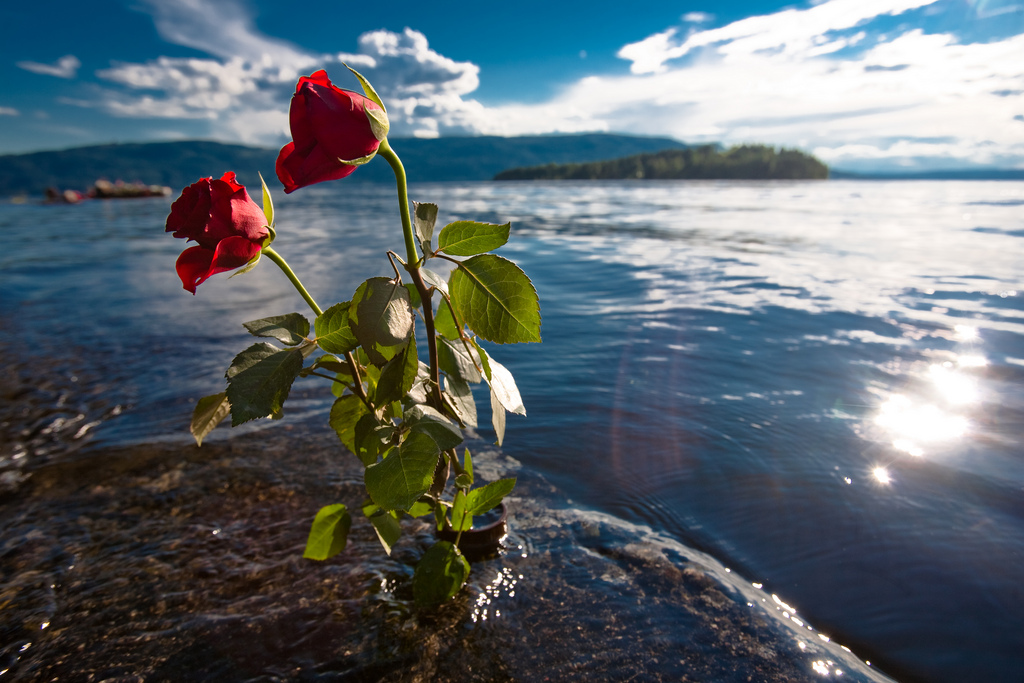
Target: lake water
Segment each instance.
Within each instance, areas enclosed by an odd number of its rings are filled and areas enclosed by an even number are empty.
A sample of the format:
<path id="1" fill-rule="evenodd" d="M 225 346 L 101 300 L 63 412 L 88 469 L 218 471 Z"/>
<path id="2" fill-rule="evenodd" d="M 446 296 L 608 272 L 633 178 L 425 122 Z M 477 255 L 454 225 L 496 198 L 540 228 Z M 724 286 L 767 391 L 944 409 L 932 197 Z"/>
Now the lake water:
<path id="1" fill-rule="evenodd" d="M 1024 669 L 1024 281 L 1024 182 L 643 182 L 414 184 L 411 198 L 440 204 L 439 223 L 460 219 L 513 223 L 512 240 L 499 252 L 519 263 L 532 278 L 541 298 L 543 344 L 490 348 L 517 378 L 529 417 L 510 417 L 502 456 L 515 463 L 535 505 L 583 514 L 651 542 L 702 557 L 754 603 L 761 601 L 801 627 L 853 649 L 846 674 L 868 680 L 876 667 L 903 681 L 1017 681 Z M 63 206 L 0 204 L 0 338 L 13 374 L 48 378 L 19 399 L 41 411 L 33 427 L 3 446 L 0 461 L 8 512 L 28 503 L 25 477 L 65 462 L 101 462 L 106 452 L 141 445 L 185 443 L 193 399 L 222 390 L 224 369 L 249 340 L 240 322 L 306 308 L 269 261 L 237 279 L 216 275 L 192 296 L 182 290 L 172 266 L 184 243 L 162 232 L 170 200 L 153 199 Z M 389 272 L 383 251 L 402 248 L 393 187 L 336 183 L 277 197 L 279 250 L 323 306 L 346 299 L 364 278 Z M 285 421 L 214 431 L 212 444 L 302 425 L 325 430 L 330 398 L 321 385 L 296 385 Z M 614 598 L 616 584 L 596 581 L 591 590 Z M 834 676 L 835 670 L 813 659 L 815 675 Z M 672 612 L 661 610 L 662 632 L 673 630 Z M 543 545 L 523 530 L 521 548 Z M 494 441 L 482 425 L 480 443 Z"/>

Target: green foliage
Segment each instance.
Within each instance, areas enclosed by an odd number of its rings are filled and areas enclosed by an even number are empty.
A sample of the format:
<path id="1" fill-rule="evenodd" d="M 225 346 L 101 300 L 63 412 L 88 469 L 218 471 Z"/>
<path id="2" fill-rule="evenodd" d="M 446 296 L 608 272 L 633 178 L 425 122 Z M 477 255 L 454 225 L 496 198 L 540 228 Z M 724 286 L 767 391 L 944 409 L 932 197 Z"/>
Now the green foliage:
<path id="1" fill-rule="evenodd" d="M 421 248 L 424 253 L 428 253 L 432 237 L 438 211 L 438 205 L 431 203 L 425 203 L 413 202 L 414 212 L 413 212 L 415 232 Z"/>
<path id="2" fill-rule="evenodd" d="M 470 569 L 469 564 L 458 549 L 452 544 L 445 541 L 437 541 L 424 555 L 418 564 L 413 577 L 413 591 L 415 604 L 422 608 L 430 608 L 444 603 L 456 594 L 466 582 Z"/>
<path id="3" fill-rule="evenodd" d="M 343 302 L 332 306 L 317 317 L 314 323 L 317 344 L 327 353 L 343 354 L 354 350 L 359 344 L 349 325 L 349 309 L 352 302 Z"/>
<path id="4" fill-rule="evenodd" d="M 420 272 L 426 284 L 430 287 L 434 287 L 444 295 L 448 295 L 448 287 L 447 280 L 437 273 L 427 268 L 420 268 Z"/>
<path id="5" fill-rule="evenodd" d="M 540 342 L 540 317 L 538 297 L 532 283 L 522 270 L 512 262 L 493 254 L 481 254 L 460 262 L 457 269 L 452 273 L 449 284 L 452 301 L 459 316 L 479 337 L 499 344 L 525 342 Z"/>
<path id="6" fill-rule="evenodd" d="M 436 332 L 450 340 L 454 340 L 460 337 L 460 329 L 452 314 L 451 309 L 446 301 L 442 299 L 434 316 L 434 324 Z"/>
<path id="7" fill-rule="evenodd" d="M 190 431 L 196 441 L 197 446 L 201 446 L 203 439 L 221 422 L 227 417 L 231 409 L 231 405 L 227 398 L 226 392 L 201 398 L 194 409 L 190 427 Z"/>
<path id="8" fill-rule="evenodd" d="M 506 422 L 505 410 L 492 387 L 490 394 L 490 398 L 492 417 L 492 425 L 495 432 L 497 445 L 500 446 L 503 444 Z"/>
<path id="9" fill-rule="evenodd" d="M 442 450 L 453 449 L 462 443 L 463 439 L 461 430 L 437 410 L 425 405 L 415 405 L 404 413 L 404 422 L 410 426 L 413 433 L 419 432 L 428 435 L 438 446 Z"/>
<path id="10" fill-rule="evenodd" d="M 474 489 L 473 459 L 466 449 L 461 467 L 455 449 L 464 443 L 463 429 L 477 427 L 478 413 L 472 386 L 486 380 L 492 408 L 492 422 L 499 445 L 504 439 L 506 412 L 525 415 L 524 403 L 511 373 L 480 346 L 481 338 L 499 344 L 540 341 L 541 319 L 537 292 L 526 274 L 513 261 L 488 253 L 508 243 L 512 225 L 455 220 L 435 233 L 438 206 L 428 203 L 409 204 L 402 165 L 385 139 L 377 152 L 389 162 L 398 177 L 405 257 L 386 252 L 395 277 L 372 277 L 361 284 L 350 299 L 323 310 L 276 250 L 264 250 L 317 315 L 313 322 L 296 312 L 243 323 L 251 335 L 274 340 L 285 349 L 263 340 L 235 356 L 227 372 L 227 390 L 198 401 L 189 427 L 198 444 L 230 413 L 234 425 L 262 417 L 280 418 L 294 379 L 327 380 L 335 398 L 328 421 L 344 446 L 361 461 L 367 501 L 360 507 L 388 555 L 401 537 L 404 516 L 432 517 L 439 530 L 451 525 L 461 534 L 472 533 L 473 519 L 501 502 L 516 482 L 508 478 Z M 413 575 L 413 592 L 417 605 L 428 608 L 451 598 L 466 582 L 470 565 L 453 544 L 439 541 L 426 552 Z M 303 556 L 323 561 L 344 550 L 353 519 L 343 503 L 321 508 L 313 522 Z M 264 215 L 271 226 L 276 219 L 270 192 L 262 183 Z M 386 132 L 387 118 L 381 113 L 368 112 L 374 134 Z M 432 259 L 445 260 L 450 278 L 423 266 Z M 367 95 L 379 101 L 371 85 L 356 73 Z M 340 163 L 363 164 L 375 155 L 369 155 Z"/>
<path id="11" fill-rule="evenodd" d="M 455 495 L 451 513 L 451 528 L 455 531 L 466 531 L 472 528 L 473 524 L 473 517 L 472 513 L 467 506 L 467 496 L 462 490 L 458 490 Z"/>
<path id="12" fill-rule="evenodd" d="M 349 309 L 349 325 L 360 345 L 375 365 L 382 366 L 389 360 L 408 342 L 413 331 L 414 316 L 408 291 L 398 281 L 376 276 L 364 282 L 357 290 Z"/>
<path id="13" fill-rule="evenodd" d="M 479 383 L 482 379 L 478 358 L 473 347 L 468 350 L 461 340 L 452 341 L 447 339 L 440 339 L 437 345 L 440 369 L 448 376 L 457 378 L 470 383 Z"/>
<path id="14" fill-rule="evenodd" d="M 417 351 L 415 344 L 410 343 L 400 353 L 395 356 L 382 368 L 379 380 L 374 392 L 374 401 L 378 404 L 385 404 L 399 400 L 410 390 L 417 375 L 418 367 Z"/>
<path id="15" fill-rule="evenodd" d="M 274 207 L 269 190 L 261 174 L 259 175 L 262 191 L 262 209 L 267 222 L 267 226 L 273 227 L 275 223 Z"/>
<path id="16" fill-rule="evenodd" d="M 505 478 L 488 484 L 481 488 L 470 491 L 467 496 L 466 509 L 471 515 L 480 515 L 498 505 L 513 489 L 516 482 L 516 478 Z"/>
<path id="17" fill-rule="evenodd" d="M 236 356 L 226 374 L 228 381 L 227 397 L 231 404 L 232 427 L 248 421 L 280 413 L 283 409 L 283 404 L 289 394 L 292 383 L 302 369 L 303 355 L 298 348 L 283 350 L 263 341 L 252 346 Z"/>
<path id="18" fill-rule="evenodd" d="M 421 432 L 414 432 L 396 449 L 392 449 L 385 454 L 383 460 L 366 468 L 365 473 L 365 483 L 367 491 L 374 503 L 386 510 L 407 510 L 430 488 L 440 452 L 438 445 L 428 434 Z"/>
<path id="19" fill-rule="evenodd" d="M 325 560 L 338 554 L 346 547 L 348 534 L 351 526 L 351 517 L 344 504 L 335 504 L 321 508 L 315 518 L 310 531 L 303 557 L 315 560 Z"/>
<path id="20" fill-rule="evenodd" d="M 297 312 L 284 315 L 270 317 L 243 323 L 243 325 L 253 336 L 274 338 L 286 345 L 294 346 L 303 343 L 309 334 L 310 326 L 308 320 Z"/>
<path id="21" fill-rule="evenodd" d="M 459 221 L 445 226 L 439 234 L 437 251 L 456 256 L 472 256 L 485 253 L 501 247 L 508 241 L 511 224 L 498 225 L 468 221 Z"/>
<path id="22" fill-rule="evenodd" d="M 401 536 L 401 528 L 394 513 L 386 511 L 374 504 L 370 503 L 363 506 L 362 511 L 371 523 L 385 552 L 390 556 L 392 548 Z"/>
<path id="23" fill-rule="evenodd" d="M 353 394 L 346 394 L 335 401 L 330 412 L 329 423 L 347 449 L 353 453 L 357 451 L 355 440 L 355 428 L 360 419 L 370 411 L 359 397 Z"/>
<path id="24" fill-rule="evenodd" d="M 444 396 L 460 420 L 469 427 L 477 427 L 477 412 L 470 385 L 458 377 L 448 376 L 445 379 L 445 387 Z"/>
<path id="25" fill-rule="evenodd" d="M 829 168 L 816 158 L 796 150 L 782 149 L 761 145 L 741 145 L 722 151 L 715 145 L 703 145 L 684 149 L 668 150 L 608 160 L 582 163 L 555 164 L 506 170 L 496 175 L 494 180 L 536 180 L 687 179 L 729 179 L 740 180 L 755 179 L 828 179 Z"/>

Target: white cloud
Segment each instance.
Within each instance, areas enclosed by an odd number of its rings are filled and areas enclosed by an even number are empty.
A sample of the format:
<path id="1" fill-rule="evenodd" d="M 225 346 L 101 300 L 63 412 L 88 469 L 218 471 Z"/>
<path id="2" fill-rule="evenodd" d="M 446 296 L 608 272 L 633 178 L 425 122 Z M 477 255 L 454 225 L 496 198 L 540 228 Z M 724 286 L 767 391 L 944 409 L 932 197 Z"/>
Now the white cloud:
<path id="1" fill-rule="evenodd" d="M 141 0 L 142 6 L 147 8 L 152 16 L 159 34 L 167 42 L 190 47 L 227 60 L 238 58 L 250 62 L 268 61 L 287 68 L 308 68 L 313 63 L 308 52 L 286 42 L 266 36 L 257 30 L 248 10 L 236 0 L 218 0 L 214 3 L 207 0 Z"/>
<path id="2" fill-rule="evenodd" d="M 81 64 L 80 60 L 73 55 L 67 55 L 57 60 L 55 64 L 46 64 L 30 61 L 20 61 L 16 63 L 18 67 L 31 72 L 46 75 L 67 79 L 74 78 Z"/>
<path id="3" fill-rule="evenodd" d="M 381 30 L 364 33 L 358 38 L 359 54 L 337 54 L 337 59 L 356 68 L 373 83 L 387 106 L 394 134 L 430 137 L 453 132 L 475 132 L 482 107 L 474 101 L 462 99 L 479 87 L 479 67 L 469 62 L 457 62 L 430 49 L 426 36 L 407 27 L 402 34 Z"/>
<path id="4" fill-rule="evenodd" d="M 552 125 L 551 112 L 577 115 L 580 128 L 591 122 L 593 129 L 671 136 L 691 142 L 758 142 L 807 149 L 836 166 L 864 170 L 885 166 L 1024 165 L 1024 127 L 1014 117 L 1024 112 L 1019 77 L 1024 71 L 1024 36 L 964 44 L 948 33 L 929 34 L 913 25 L 918 19 L 908 14 L 882 31 L 873 23 L 928 4 L 927 0 L 829 0 L 804 10 L 791 9 L 681 36 L 679 28 L 672 27 L 624 47 L 618 55 L 632 62 L 631 76 L 585 78 L 563 91 L 555 100 L 519 116 Z"/>
<path id="5" fill-rule="evenodd" d="M 0 106 L 0 116 L 17 116 L 21 113 L 17 109 L 9 107 Z"/>
<path id="6" fill-rule="evenodd" d="M 706 12 L 695 11 L 693 12 L 688 12 L 682 16 L 683 21 L 691 23 L 706 23 L 714 20 L 714 15 Z"/>
<path id="7" fill-rule="evenodd" d="M 317 55 L 259 33 L 246 10 L 235 0 L 213 3 L 198 0 L 143 0 L 164 40 L 208 52 L 214 59 L 160 57 L 144 64 L 118 63 L 96 74 L 120 88 L 104 88 L 90 106 L 100 106 L 116 116 L 209 119 L 211 133 L 248 143 L 279 144 L 288 136 L 287 107 L 298 77 L 324 67 L 341 87 L 359 87 L 340 63 L 346 62 L 373 82 L 388 105 L 393 134 L 427 136 L 476 132 L 484 109 L 479 103 L 463 98 L 479 86 L 479 68 L 471 63 L 452 60 L 431 49 L 424 34 L 407 28 L 402 34 L 381 30 L 360 35 L 357 54 Z"/>
<path id="8" fill-rule="evenodd" d="M 718 27 L 701 29 L 713 16 L 683 15 L 684 25 L 669 28 L 621 48 L 619 56 L 631 62 L 630 74 L 590 76 L 571 84 L 544 103 L 486 106 L 471 97 L 479 84 L 479 69 L 474 63 L 454 61 L 431 48 L 425 35 L 409 28 L 401 33 L 379 30 L 361 35 L 356 53 L 317 55 L 261 34 L 237 2 L 202 3 L 197 0 L 146 0 L 163 38 L 207 52 L 211 59 L 160 58 L 143 64 L 117 63 L 97 74 L 111 84 L 91 103 L 118 115 L 207 120 L 211 136 L 255 144 L 279 144 L 287 138 L 287 109 L 297 76 L 324 67 L 341 87 L 358 87 L 340 63 L 346 62 L 373 81 L 388 107 L 394 136 L 470 134 L 516 135 L 560 132 L 609 131 L 674 137 L 688 142 L 761 143 L 803 148 L 842 168 L 918 165 L 990 164 L 1024 166 L 1024 96 L 1019 79 L 1024 70 L 1024 35 L 971 43 L 944 32 L 925 32 L 922 22 L 943 7 L 928 0 L 826 0 L 809 7 L 750 17 Z"/>
<path id="9" fill-rule="evenodd" d="M 666 71 L 666 62 L 680 58 L 700 48 L 716 45 L 722 55 L 747 55 L 759 52 L 778 51 L 791 55 L 812 51 L 825 42 L 828 33 L 850 28 L 883 15 L 897 15 L 935 2 L 935 0 L 830 0 L 806 9 L 787 9 L 773 14 L 748 17 L 722 27 L 693 33 L 681 40 L 673 40 L 680 34 L 674 27 L 639 42 L 624 46 L 617 55 L 632 62 L 631 72 L 638 74 Z"/>

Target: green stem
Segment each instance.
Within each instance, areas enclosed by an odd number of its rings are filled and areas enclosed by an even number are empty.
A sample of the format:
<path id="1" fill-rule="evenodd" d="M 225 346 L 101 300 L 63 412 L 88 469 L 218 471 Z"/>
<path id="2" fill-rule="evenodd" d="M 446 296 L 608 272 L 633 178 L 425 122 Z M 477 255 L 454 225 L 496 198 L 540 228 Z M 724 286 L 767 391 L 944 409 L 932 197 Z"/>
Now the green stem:
<path id="1" fill-rule="evenodd" d="M 323 311 L 312 297 L 288 264 L 275 250 L 268 246 L 262 248 L 262 253 L 275 263 L 284 273 L 317 316 L 323 315 Z M 350 351 L 345 355 L 354 379 L 354 388 L 358 396 L 372 409 L 369 403 L 367 394 L 362 386 L 358 363 Z"/>
<path id="2" fill-rule="evenodd" d="M 432 394 L 438 410 L 444 411 L 444 405 L 441 393 L 436 335 L 434 330 L 430 291 L 426 286 L 419 271 L 422 262 L 417 253 L 408 197 L 407 177 L 402 163 L 385 138 L 380 145 L 377 152 L 391 165 L 396 178 L 397 190 L 407 256 L 406 269 L 410 274 L 422 301 L 433 388 Z"/>
<path id="3" fill-rule="evenodd" d="M 267 246 L 262 249 L 262 253 L 272 260 L 281 269 L 317 316 L 323 315 L 323 311 L 308 292 L 286 261 L 271 247 Z"/>
<path id="4" fill-rule="evenodd" d="M 402 223 L 407 256 L 407 265 L 415 268 L 419 268 L 419 258 L 417 253 L 408 197 L 407 178 L 403 164 L 397 155 L 390 146 L 387 139 L 381 141 L 377 153 L 385 159 L 391 166 L 395 175 Z"/>

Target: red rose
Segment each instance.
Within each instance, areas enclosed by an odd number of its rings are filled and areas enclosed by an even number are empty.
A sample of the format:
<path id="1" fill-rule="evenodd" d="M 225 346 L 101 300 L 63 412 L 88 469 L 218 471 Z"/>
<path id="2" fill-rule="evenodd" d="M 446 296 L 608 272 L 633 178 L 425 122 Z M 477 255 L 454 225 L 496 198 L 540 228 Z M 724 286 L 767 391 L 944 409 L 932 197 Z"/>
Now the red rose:
<path id="1" fill-rule="evenodd" d="M 242 267 L 259 255 L 264 241 L 269 234 L 266 218 L 261 208 L 252 201 L 243 185 L 236 183 L 234 172 L 227 172 L 219 179 L 203 178 L 184 189 L 180 197 L 173 203 L 166 224 L 166 232 L 174 232 L 172 236 L 198 242 L 198 246 L 187 248 L 176 261 L 176 269 L 185 289 L 195 294 L 196 287 L 214 274 Z"/>
<path id="2" fill-rule="evenodd" d="M 382 107 L 362 94 L 338 88 L 332 84 L 323 69 L 307 77 L 300 77 L 290 107 L 289 118 L 293 141 L 283 147 L 276 162 L 276 172 L 287 193 L 311 184 L 345 177 L 354 172 L 357 166 L 370 160 L 387 134 L 388 128 L 387 116 Z"/>

